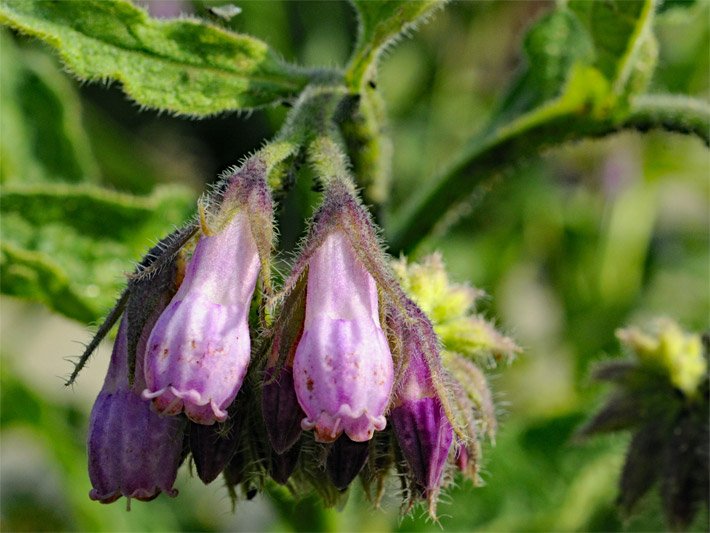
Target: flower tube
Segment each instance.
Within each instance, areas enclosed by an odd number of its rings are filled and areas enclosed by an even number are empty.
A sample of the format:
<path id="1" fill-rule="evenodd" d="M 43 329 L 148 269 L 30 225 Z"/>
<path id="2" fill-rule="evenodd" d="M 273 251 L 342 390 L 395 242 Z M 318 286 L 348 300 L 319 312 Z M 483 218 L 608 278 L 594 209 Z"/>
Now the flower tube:
<path id="1" fill-rule="evenodd" d="M 217 235 L 202 236 L 188 265 L 185 277 L 178 291 L 156 324 L 148 341 L 145 370 L 146 387 L 142 398 L 151 399 L 156 410 L 164 415 L 174 415 L 183 412 L 194 422 L 208 425 L 227 419 L 227 408 L 234 399 L 241 386 L 249 363 L 251 346 L 248 324 L 249 309 L 260 268 L 259 254 L 251 230 L 249 216 L 240 210 Z"/>
<path id="2" fill-rule="evenodd" d="M 384 414 L 389 401 L 393 383 L 393 362 L 387 340 L 380 324 L 376 282 L 357 257 L 354 249 L 344 232 L 336 230 L 329 233 L 309 259 L 304 329 L 294 357 L 294 382 L 297 398 L 306 415 L 301 424 L 304 430 L 315 430 L 316 441 L 333 442 L 344 432 L 353 442 L 369 441 L 375 431 L 385 429 L 386 421 Z"/>
<path id="3" fill-rule="evenodd" d="M 114 346 L 106 379 L 91 412 L 88 439 L 89 475 L 93 488 L 90 493 L 90 498 L 105 503 L 110 503 L 123 496 L 145 501 L 153 499 L 162 491 L 173 497 L 178 493 L 173 487 L 182 457 L 184 420 L 173 417 L 162 417 L 152 411 L 149 404 L 141 399 L 139 392 L 144 385 L 140 373 L 145 346 L 145 336 L 142 340 L 137 363 L 136 383 L 131 387 L 128 380 L 127 321 L 124 316 Z"/>
<path id="4" fill-rule="evenodd" d="M 414 479 L 420 491 L 429 498 L 435 498 L 441 485 L 442 477 L 454 436 L 453 428 L 447 417 L 442 404 L 433 387 L 431 371 L 426 362 L 422 347 L 426 345 L 436 346 L 436 338 L 433 330 L 421 311 L 417 309 L 414 315 L 417 319 L 414 324 L 401 327 L 403 349 L 407 354 L 409 363 L 392 410 L 389 416 L 399 446 L 410 468 Z"/>

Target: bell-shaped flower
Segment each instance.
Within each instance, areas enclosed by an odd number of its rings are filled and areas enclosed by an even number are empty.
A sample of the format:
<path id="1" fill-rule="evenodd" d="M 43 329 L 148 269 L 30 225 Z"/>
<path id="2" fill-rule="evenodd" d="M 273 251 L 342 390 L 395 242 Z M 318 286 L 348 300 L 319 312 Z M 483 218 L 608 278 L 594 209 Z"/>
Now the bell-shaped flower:
<path id="1" fill-rule="evenodd" d="M 251 229 L 250 219 L 246 210 L 239 210 L 218 233 L 212 236 L 202 235 L 189 262 L 184 279 L 178 291 L 155 325 L 148 341 L 145 370 L 146 388 L 143 393 L 144 399 L 151 399 L 157 411 L 168 416 L 184 412 L 194 422 L 207 425 L 227 419 L 227 410 L 240 388 L 249 364 L 251 347 L 248 322 L 250 304 L 260 269 L 260 258 Z"/>
<path id="2" fill-rule="evenodd" d="M 177 493 L 173 486 L 182 457 L 185 420 L 173 417 L 161 417 L 150 409 L 150 405 L 141 399 L 139 391 L 145 386 L 140 373 L 146 338 L 142 339 L 137 362 L 136 382 L 131 386 L 128 378 L 127 321 L 124 316 L 115 342 L 107 376 L 91 412 L 88 441 L 89 475 L 93 488 L 90 493 L 90 498 L 107 504 L 123 496 L 140 500 L 152 500 L 162 491 L 174 497 Z"/>
<path id="3" fill-rule="evenodd" d="M 297 398 L 306 415 L 302 422 L 303 430 L 315 429 L 316 441 L 332 442 L 344 432 L 354 442 L 368 441 L 376 430 L 383 430 L 386 424 L 385 413 L 391 394 L 394 373 L 392 355 L 380 322 L 377 287 L 374 279 L 358 258 L 346 232 L 335 229 L 327 234 L 309 258 L 308 263 L 305 315 L 303 333 L 294 356 L 294 382 Z"/>

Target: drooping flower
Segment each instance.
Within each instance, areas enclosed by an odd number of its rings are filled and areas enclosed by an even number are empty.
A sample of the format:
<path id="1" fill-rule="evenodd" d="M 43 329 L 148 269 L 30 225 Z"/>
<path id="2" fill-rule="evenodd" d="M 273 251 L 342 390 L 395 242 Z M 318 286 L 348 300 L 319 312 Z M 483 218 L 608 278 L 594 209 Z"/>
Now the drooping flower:
<path id="1" fill-rule="evenodd" d="M 300 424 L 304 414 L 297 400 L 293 376 L 293 367 L 289 365 L 279 369 L 271 368 L 266 371 L 262 393 L 262 410 L 269 439 L 272 447 L 277 454 L 282 454 L 288 451 L 300 437 L 302 429 Z"/>
<path id="2" fill-rule="evenodd" d="M 399 446 L 411 470 L 412 476 L 420 493 L 431 501 L 435 500 L 442 482 L 442 477 L 454 436 L 453 426 L 447 417 L 443 404 L 434 387 L 431 370 L 428 365 L 424 353 L 427 345 L 436 346 L 436 339 L 433 329 L 423 313 L 410 302 L 411 315 L 393 328 L 401 335 L 401 348 L 405 354 L 408 364 L 397 392 L 393 408 L 389 416 Z"/>
<path id="3" fill-rule="evenodd" d="M 389 401 L 393 380 L 393 365 L 392 356 L 380 322 L 377 287 L 374 279 L 359 260 L 346 234 L 340 230 L 328 234 L 309 259 L 304 328 L 294 359 L 294 383 L 298 400 L 306 415 L 302 422 L 303 430 L 315 430 L 317 441 L 332 442 L 345 432 L 352 441 L 359 442 L 370 440 L 374 431 L 384 429 L 386 422 L 384 414 Z"/>
<path id="4" fill-rule="evenodd" d="M 144 399 L 151 399 L 157 411 L 166 415 L 174 415 L 184 411 L 193 422 L 209 425 L 227 419 L 227 409 L 240 389 L 250 361 L 251 344 L 248 322 L 249 308 L 263 260 L 263 240 L 254 238 L 264 232 L 263 223 L 267 219 L 270 230 L 272 205 L 263 177 L 256 169 L 247 166 L 243 174 L 235 176 L 235 187 L 227 189 L 220 213 L 216 217 L 218 225 L 224 225 L 213 235 L 203 233 L 189 262 L 183 283 L 153 329 L 148 343 L 145 376 L 147 387 L 143 393 Z M 272 243 L 267 235 L 268 247 Z M 255 217 L 259 227 L 255 229 Z"/>
<path id="5" fill-rule="evenodd" d="M 288 450 L 280 454 L 273 451 L 270 456 L 269 473 L 273 480 L 280 484 L 286 484 L 296 467 L 300 456 L 301 448 L 300 444 L 296 444 L 291 446 Z"/>
<path id="6" fill-rule="evenodd" d="M 427 382 L 432 385 L 431 377 L 436 376 L 437 382 L 433 389 L 456 434 L 455 454 L 451 454 L 458 469 L 476 484 L 480 484 L 481 443 L 484 437 L 494 441 L 497 425 L 493 396 L 482 368 L 511 362 L 521 350 L 512 339 L 504 335 L 489 321 L 476 311 L 477 303 L 484 295 L 482 290 L 450 281 L 440 254 L 436 253 L 422 259 L 420 263 L 410 263 L 404 258 L 392 262 L 393 268 L 406 293 L 415 302 L 404 306 L 410 321 L 395 317 L 393 328 L 403 330 L 399 335 L 404 351 L 417 355 L 410 364 L 421 367 L 420 374 L 429 372 Z M 427 362 L 425 367 L 415 361 Z"/>
<path id="7" fill-rule="evenodd" d="M 114 346 L 106 379 L 91 412 L 88 438 L 89 476 L 93 486 L 90 497 L 103 503 L 110 503 L 123 496 L 145 501 L 153 499 L 162 491 L 173 497 L 178 493 L 173 487 L 182 457 L 183 443 L 184 419 L 173 417 L 161 417 L 150 409 L 150 405 L 140 397 L 140 390 L 145 386 L 140 373 L 147 335 L 139 342 L 136 380 L 132 387 L 129 382 L 127 339 L 128 322 L 124 316 Z"/>
<path id="8" fill-rule="evenodd" d="M 262 387 L 262 413 L 271 447 L 277 455 L 285 454 L 298 440 L 302 433 L 301 422 L 305 415 L 299 404 L 294 386 L 293 363 L 295 351 L 302 334 L 305 302 L 305 288 L 303 283 L 299 283 L 297 287 L 291 292 L 279 311 L 269 349 Z"/>

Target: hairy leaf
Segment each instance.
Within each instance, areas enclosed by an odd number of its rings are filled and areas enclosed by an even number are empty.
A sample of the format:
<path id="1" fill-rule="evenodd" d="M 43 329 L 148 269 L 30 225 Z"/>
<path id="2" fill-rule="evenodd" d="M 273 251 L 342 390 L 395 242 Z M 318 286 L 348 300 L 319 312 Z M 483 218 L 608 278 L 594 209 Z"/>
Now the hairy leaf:
<path id="1" fill-rule="evenodd" d="M 4 214 L 1 232 L 3 244 L 0 266 L 2 293 L 43 303 L 55 311 L 84 322 L 95 320 L 110 307 L 116 294 L 125 283 L 124 274 L 132 270 L 131 260 L 136 261 L 158 236 L 166 234 L 176 225 L 182 224 L 192 211 L 193 199 L 190 193 L 180 188 L 159 189 L 152 197 L 144 198 L 121 194 L 94 187 L 61 185 L 5 187 L 0 195 L 0 208 Z"/>
<path id="2" fill-rule="evenodd" d="M 0 72 L 0 90 L 3 96 L 0 102 L 0 157 L 3 163 L 0 167 L 0 181 L 5 183 L 13 181 L 33 182 L 58 181 L 96 181 L 98 169 L 88 147 L 88 140 L 81 124 L 81 108 L 76 90 L 50 59 L 37 51 L 18 48 L 6 31 L 0 31 L 0 44 L 3 56 L 2 68 Z"/>
<path id="3" fill-rule="evenodd" d="M 384 49 L 395 41 L 399 36 L 415 27 L 418 22 L 429 15 L 437 8 L 444 5 L 447 0 L 351 0 L 357 12 L 359 21 L 359 30 L 358 41 L 348 67 L 346 76 L 351 87 L 356 90 L 360 90 L 362 85 L 373 80 L 379 56 Z"/>
<path id="4" fill-rule="evenodd" d="M 236 34 L 196 19 L 157 20 L 150 18 L 147 12 L 124 0 L 104 1 L 60 2 L 48 0 L 4 0 L 0 5 L 0 22 L 45 41 L 57 50 L 68 67 L 78 78 L 93 81 L 115 80 L 121 83 L 125 92 L 141 105 L 187 115 L 203 115 L 267 105 L 298 92 L 308 81 L 307 75 L 281 62 L 264 42 L 249 36 Z"/>
<path id="5" fill-rule="evenodd" d="M 411 252 L 421 240 L 433 231 L 442 232 L 460 216 L 460 206 L 469 200 L 474 191 L 481 191 L 500 172 L 548 147 L 579 139 L 601 137 L 625 129 L 644 131 L 658 128 L 670 131 L 697 135 L 707 144 L 710 140 L 707 118 L 710 114 L 708 103 L 684 97 L 635 96 L 646 87 L 655 66 L 655 39 L 651 30 L 655 2 L 651 0 L 613 0 L 595 1 L 573 0 L 567 4 L 573 9 L 562 6 L 531 29 L 525 45 L 532 71 L 524 71 L 486 129 L 472 137 L 452 164 L 391 217 L 389 240 L 392 253 Z M 586 41 L 593 44 L 592 57 L 588 56 Z M 542 69 L 539 74 L 533 72 L 533 66 Z M 580 19 L 574 23 L 572 13 Z"/>

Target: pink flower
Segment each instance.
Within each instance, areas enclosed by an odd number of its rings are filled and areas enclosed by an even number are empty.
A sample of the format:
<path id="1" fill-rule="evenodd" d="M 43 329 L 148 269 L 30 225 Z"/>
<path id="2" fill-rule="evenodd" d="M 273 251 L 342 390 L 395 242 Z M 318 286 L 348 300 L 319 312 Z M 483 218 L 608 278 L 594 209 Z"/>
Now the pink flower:
<path id="1" fill-rule="evenodd" d="M 345 432 L 352 441 L 361 442 L 369 440 L 375 430 L 383 430 L 386 424 L 385 413 L 392 390 L 394 370 L 392 356 L 380 322 L 376 282 L 357 257 L 354 249 L 344 232 L 336 230 L 328 234 L 309 259 L 304 330 L 294 356 L 294 383 L 298 400 L 306 415 L 301 424 L 304 430 L 314 429 L 319 442 L 332 442 Z"/>
<path id="2" fill-rule="evenodd" d="M 251 347 L 248 324 L 249 309 L 260 268 L 259 256 L 247 214 L 240 210 L 216 236 L 202 236 L 189 263 L 183 283 L 155 325 L 148 341 L 145 370 L 146 388 L 143 392 L 143 398 L 152 400 L 157 412 L 173 416 L 183 411 L 194 422 L 207 425 L 227 419 L 227 408 L 234 399 L 241 386 L 249 364 Z"/>

